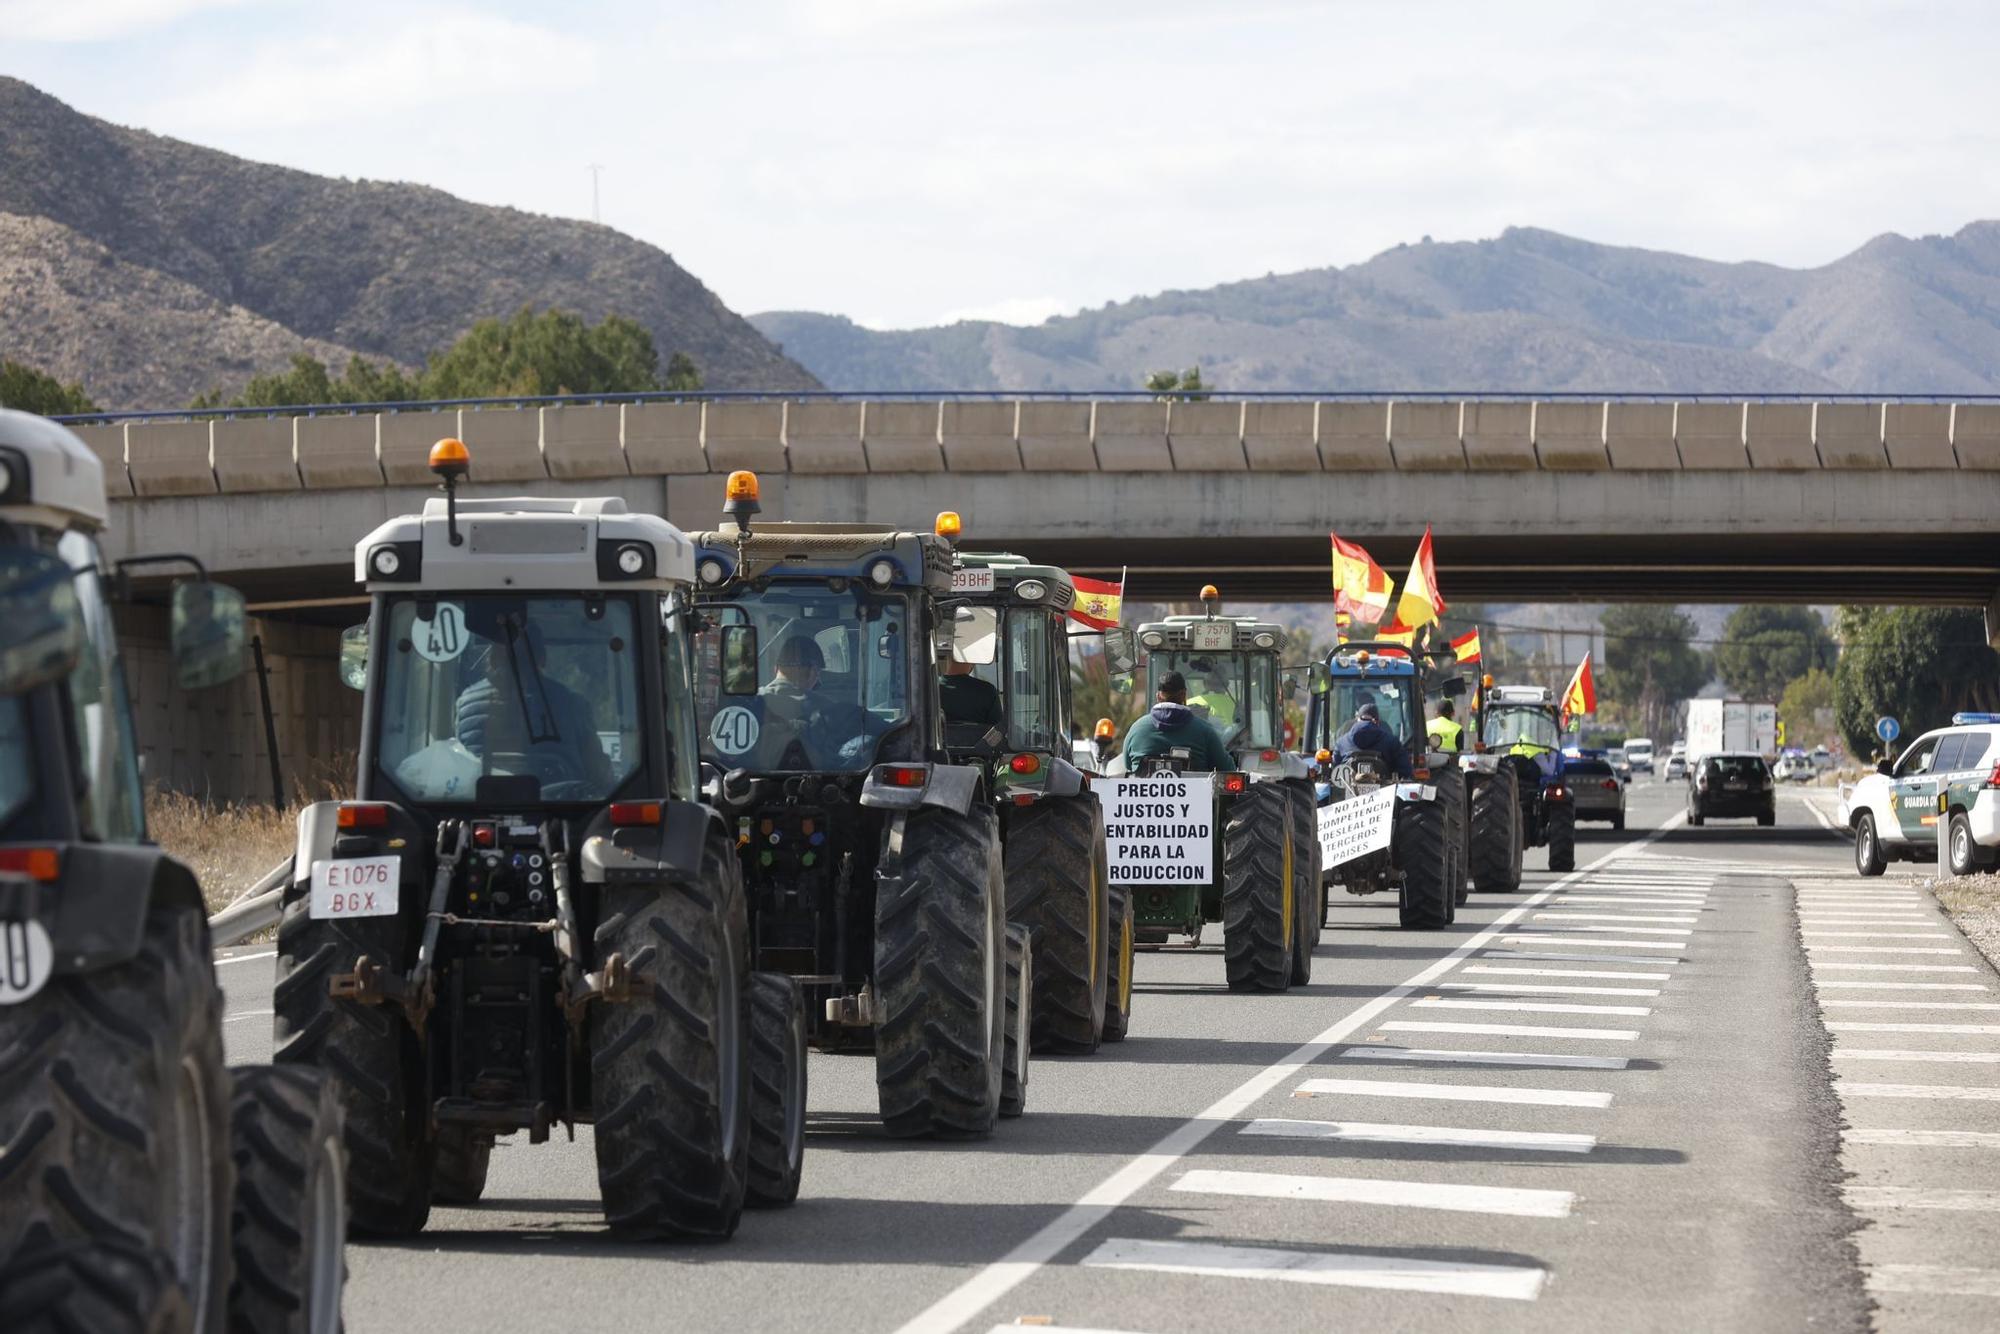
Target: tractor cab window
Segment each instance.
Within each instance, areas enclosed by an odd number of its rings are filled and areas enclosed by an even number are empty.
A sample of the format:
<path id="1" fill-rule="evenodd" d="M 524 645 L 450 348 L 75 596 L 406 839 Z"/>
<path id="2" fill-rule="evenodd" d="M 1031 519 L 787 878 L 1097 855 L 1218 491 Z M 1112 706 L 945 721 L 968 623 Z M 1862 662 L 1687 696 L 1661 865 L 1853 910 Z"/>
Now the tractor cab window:
<path id="1" fill-rule="evenodd" d="M 83 785 L 77 812 L 82 832 L 87 839 L 134 843 L 145 838 L 143 795 L 132 712 L 126 690 L 111 609 L 101 580 L 99 550 L 85 534 L 70 532 L 59 539 L 57 554 L 76 571 L 75 584 L 87 642 L 69 681 L 69 697 Z"/>
<path id="2" fill-rule="evenodd" d="M 1382 725 L 1395 733 L 1399 740 L 1408 746 L 1416 735 L 1411 706 L 1415 682 L 1414 677 L 1334 678 L 1326 697 L 1328 724 L 1325 740 L 1330 745 L 1350 726 L 1364 704 L 1373 702 Z"/>
<path id="3" fill-rule="evenodd" d="M 1556 720 L 1541 708 L 1530 706 L 1513 706 L 1488 704 L 1485 711 L 1483 739 L 1490 750 L 1552 751 L 1559 748 L 1560 738 Z"/>
<path id="4" fill-rule="evenodd" d="M 534 779 L 541 801 L 603 802 L 640 767 L 644 757 L 633 602 L 625 597 L 466 593 L 431 599 L 401 599 L 386 607 L 386 668 L 379 702 L 378 764 L 414 802 L 467 802 L 475 800 L 482 779 L 511 779 L 505 790 L 519 792 L 521 779 Z"/>
<path id="5" fill-rule="evenodd" d="M 32 797 L 35 789 L 35 769 L 26 713 L 20 696 L 0 697 L 0 830 L 4 828 Z"/>
<path id="6" fill-rule="evenodd" d="M 854 585 L 777 582 L 708 609 L 697 660 L 696 694 L 704 756 L 722 767 L 757 772 L 860 772 L 872 766 L 881 737 L 910 718 L 910 607 L 902 596 L 874 594 Z M 727 628 L 746 625 L 754 630 L 755 663 L 724 663 L 723 637 Z"/>
<path id="7" fill-rule="evenodd" d="M 1189 707 L 1215 727 L 1226 745 L 1236 749 L 1277 745 L 1273 722 L 1278 712 L 1275 660 L 1267 655 L 1212 652 L 1155 652 L 1149 659 L 1149 675 L 1156 694 L 1159 681 L 1170 672 L 1179 672 L 1187 682 Z"/>
<path id="8" fill-rule="evenodd" d="M 1049 612 L 1038 607 L 1001 610 L 1001 649 L 986 661 L 964 661 L 961 653 L 954 651 L 953 664 L 945 667 L 940 689 L 948 746 L 979 747 L 993 738 L 1011 750 L 1050 750 L 1067 748 L 1064 688 L 1068 662 L 1055 657 L 1060 640 L 1053 645 Z M 978 634 L 976 618 L 968 632 Z M 966 608 L 977 615 L 984 608 Z"/>

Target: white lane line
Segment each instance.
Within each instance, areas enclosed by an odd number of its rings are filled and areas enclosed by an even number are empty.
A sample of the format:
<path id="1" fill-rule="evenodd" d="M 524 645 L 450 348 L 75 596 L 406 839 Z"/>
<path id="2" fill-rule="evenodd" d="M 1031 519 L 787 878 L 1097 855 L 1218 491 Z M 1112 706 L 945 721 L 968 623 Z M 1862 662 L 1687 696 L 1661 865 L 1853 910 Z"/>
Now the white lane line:
<path id="1" fill-rule="evenodd" d="M 1176 1241 L 1156 1241 L 1114 1238 L 1106 1240 L 1081 1261 L 1083 1266 L 1205 1276 L 1268 1279 L 1311 1284 L 1425 1292 L 1534 1301 L 1547 1275 L 1540 1267 L 1438 1261 L 1357 1252 L 1337 1253 Z M 916 1328 L 951 1328 L 927 1323 Z"/>
<path id="2" fill-rule="evenodd" d="M 1487 949 L 1477 956 L 1484 960 L 1555 962 L 1618 963 L 1644 963 L 1657 966 L 1673 965 L 1683 961 L 1680 957 L 1633 958 L 1628 956 L 1498 949 Z"/>
<path id="3" fill-rule="evenodd" d="M 1551 921 L 1535 921 L 1533 929 L 1547 931 L 1565 931 L 1578 933 L 1568 938 L 1575 943 L 1594 945 L 1604 943 L 1590 938 L 1584 933 L 1620 933 L 1632 935 L 1687 937 L 1693 933 L 1693 929 L 1686 927 L 1646 927 L 1622 925 L 1582 924 L 1573 915 L 1565 920 Z M 1661 942 L 1662 946 L 1687 942 Z"/>
<path id="4" fill-rule="evenodd" d="M 1549 1106 L 1605 1108 L 1611 1105 L 1613 1095 L 1606 1092 L 1528 1088 L 1512 1086 L 1478 1085 L 1473 1086 L 1415 1082 L 1337 1078 L 1317 1078 L 1302 1082 L 1294 1095 L 1319 1096 L 1343 1095 Z"/>
<path id="5" fill-rule="evenodd" d="M 1110 1330 L 1100 1328 L 1065 1326 L 1037 1323 L 1040 1317 L 1032 1319 L 1024 1317 L 1022 1321 L 994 1326 L 986 1334 L 1019 1334 L 1023 1328 L 1033 1328 L 1041 1334 L 1134 1334 L 1133 1331 Z"/>
<path id="6" fill-rule="evenodd" d="M 1557 935 L 1506 935 L 1499 938 L 1504 942 L 1540 946 L 1588 946 L 1592 948 L 1624 948 L 1654 950 L 1672 950 L 1681 948 L 1689 942 L 1681 941 L 1614 940 Z"/>
<path id="7" fill-rule="evenodd" d="M 1815 978 L 1814 985 L 1819 989 L 1875 989 L 1985 992 L 1990 989 L 1981 984 L 1972 983 L 1832 980 L 1822 980 Z"/>
<path id="8" fill-rule="evenodd" d="M 1950 1100 L 1991 1101 L 2000 1100 L 2000 1086 L 1959 1086 L 1868 1082 L 1840 1079 L 1833 1085 L 1842 1096 Z"/>
<path id="9" fill-rule="evenodd" d="M 1650 1016 L 1651 1008 L 1642 1006 L 1597 1005 L 1555 1002 L 1523 1001 L 1507 1001 L 1483 998 L 1470 999 L 1427 997 L 1412 1002 L 1412 1008 L 1444 1008 L 1470 1010 L 1557 1014 L 1610 1015 L 1637 1017 Z"/>
<path id="10" fill-rule="evenodd" d="M 1867 999 L 1821 999 L 1820 1004 L 1823 1009 L 1840 1008 L 1872 1008 L 1881 1009 L 1898 1008 L 1961 1012 L 1984 1011 L 2000 1011 L 2000 1003 L 1956 1002 L 1928 1000 L 1910 1001 Z"/>
<path id="11" fill-rule="evenodd" d="M 1244 1126 L 1240 1133 L 1247 1136 L 1336 1141 L 1481 1148 L 1562 1153 L 1590 1153 L 1596 1146 L 1596 1137 L 1586 1134 L 1337 1121 L 1326 1121 L 1260 1117 Z"/>
<path id="12" fill-rule="evenodd" d="M 1638 923 L 1642 922 L 1687 924 L 1698 921 L 1692 914 L 1670 914 L 1644 915 L 1597 912 L 1554 911 L 1535 913 L 1535 919 L 1542 923 L 1589 922 Z"/>
<path id="13" fill-rule="evenodd" d="M 1628 1067 L 1630 1058 L 1609 1056 L 1425 1049 L 1378 1046 L 1353 1046 L 1336 1053 L 1339 1058 L 1366 1061 L 1409 1061 L 1508 1066 L 1546 1066 L 1562 1068 L 1622 1070 Z"/>
<path id="14" fill-rule="evenodd" d="M 243 1011 L 228 1015 L 224 1018 L 223 1022 L 228 1023 L 248 1019 L 273 1017 L 274 1012 L 269 1009 Z"/>
<path id="15" fill-rule="evenodd" d="M 1328 1177 L 1225 1170 L 1196 1169 L 1188 1172 L 1171 1185 L 1173 1191 L 1260 1198 L 1394 1206 L 1522 1217 L 1560 1218 L 1569 1216 L 1577 1196 L 1570 1191 L 1471 1186 L 1377 1178 Z"/>
<path id="16" fill-rule="evenodd" d="M 1666 836 L 1685 822 L 1685 812 L 1678 812 L 1643 839 L 1614 849 L 1581 871 L 1569 873 L 1500 914 L 1494 923 L 1401 983 L 1368 1000 L 1280 1060 L 1255 1073 L 1083 1193 L 1077 1201 L 995 1261 L 985 1265 L 899 1327 L 893 1334 L 947 1334 L 960 1328 L 1048 1264 L 1228 1122 L 1370 1024 L 1388 1009 L 1495 941 L 1501 931 L 1555 893 L 1587 875 Z M 1541 1271 L 1536 1270 L 1535 1290 L 1539 1291 Z"/>
<path id="17" fill-rule="evenodd" d="M 1837 1047 L 1829 1053 L 1833 1060 L 1863 1060 L 1919 1063 L 1932 1062 L 1955 1063 L 2000 1064 L 2000 1052 L 1967 1052 L 1908 1049 L 1846 1049 Z"/>
<path id="18" fill-rule="evenodd" d="M 1632 1030 L 1595 1029 L 1509 1025 L 1403 1021 L 1386 1021 L 1377 1026 L 1386 1031 L 1450 1033 L 1516 1037 L 1542 1037 L 1636 1041 L 1640 1033 Z"/>
<path id="19" fill-rule="evenodd" d="M 1890 947 L 1815 945 L 1808 944 L 1806 948 L 1810 954 L 1854 953 L 1861 954 L 1935 955 L 1963 955 L 1963 951 L 1955 948 L 1941 947 Z"/>
<path id="20" fill-rule="evenodd" d="M 2000 1297 L 2000 1270 L 1920 1264 L 1879 1264 L 1864 1271 L 1864 1285 L 1872 1292 L 1935 1294 L 1958 1296 Z"/>
<path id="21" fill-rule="evenodd" d="M 1883 1147 L 1919 1147 L 2000 1149 L 2000 1132 L 1895 1128 L 1858 1129 L 1848 1128 L 1841 1132 L 1843 1140 L 1856 1144 Z"/>
<path id="22" fill-rule="evenodd" d="M 1992 1212 L 2000 1212 L 2000 1191 L 1935 1189 L 1889 1186 L 1851 1186 L 1845 1186 L 1843 1192 L 1850 1206 L 1859 1209 L 1891 1209 L 1895 1208 Z"/>
<path id="23" fill-rule="evenodd" d="M 273 949 L 255 953 L 218 957 L 213 962 L 218 967 L 258 960 L 274 958 L 277 952 Z"/>
<path id="24" fill-rule="evenodd" d="M 1894 963 L 1843 962 L 1829 961 L 1812 965 L 1815 970 L 1864 971 L 1940 973 L 1944 972 L 1953 973 L 1976 972 L 1981 971 L 1974 965 Z"/>
<path id="25" fill-rule="evenodd" d="M 1519 982 L 1441 982 L 1435 985 L 1441 990 L 1466 991 L 1479 993 L 1588 995 L 1598 996 L 1657 997 L 1661 994 L 1658 988 L 1639 988 Z"/>
<path id="26" fill-rule="evenodd" d="M 1672 979 L 1670 973 L 1621 970 L 1604 970 L 1529 968 L 1475 964 L 1470 964 L 1460 969 L 1460 973 L 1546 977 L 1664 981 Z"/>
<path id="27" fill-rule="evenodd" d="M 1809 949 L 1815 939 L 1854 938 L 1885 940 L 1949 939 L 1950 933 L 1942 931 L 1908 932 L 1842 931 L 1801 931 Z"/>
<path id="28" fill-rule="evenodd" d="M 1668 907 L 1686 907 L 1689 912 L 1715 911 L 1698 900 L 1667 897 L 1642 897 L 1611 894 L 1564 894 L 1551 902 L 1565 906 L 1573 904 L 1597 904 L 1622 906 L 1653 905 Z"/>
<path id="29" fill-rule="evenodd" d="M 1830 1031 L 1930 1033 L 1969 1035 L 1989 1035 L 2000 1034 L 2000 1025 L 1958 1024 L 1911 1024 L 1841 1021 L 1826 1023 L 1825 1027 Z"/>

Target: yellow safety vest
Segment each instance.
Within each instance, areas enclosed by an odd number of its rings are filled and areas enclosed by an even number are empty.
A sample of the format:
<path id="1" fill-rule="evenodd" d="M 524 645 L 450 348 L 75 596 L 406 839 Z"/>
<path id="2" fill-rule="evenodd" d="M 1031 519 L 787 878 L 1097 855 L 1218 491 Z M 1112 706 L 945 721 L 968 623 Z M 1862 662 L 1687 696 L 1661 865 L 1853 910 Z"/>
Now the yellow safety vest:
<path id="1" fill-rule="evenodd" d="M 1428 721 L 1427 731 L 1430 736 L 1438 738 L 1440 750 L 1459 751 L 1462 747 L 1462 725 L 1453 719 L 1438 717 Z"/>
<path id="2" fill-rule="evenodd" d="M 1237 703 L 1225 692 L 1192 696 L 1189 700 L 1190 706 L 1199 705 L 1208 709 L 1208 716 L 1216 723 L 1226 725 L 1233 723 L 1236 718 Z"/>

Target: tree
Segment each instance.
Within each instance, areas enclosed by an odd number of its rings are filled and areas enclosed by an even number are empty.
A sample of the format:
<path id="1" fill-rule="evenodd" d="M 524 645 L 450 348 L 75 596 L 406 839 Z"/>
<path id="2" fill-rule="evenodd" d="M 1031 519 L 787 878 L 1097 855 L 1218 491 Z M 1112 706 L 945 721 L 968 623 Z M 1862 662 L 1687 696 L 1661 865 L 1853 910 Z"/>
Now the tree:
<path id="1" fill-rule="evenodd" d="M 1213 388 L 1204 383 L 1199 365 L 1180 372 L 1169 370 L 1149 372 L 1143 387 L 1165 400 L 1198 401 L 1210 398 Z"/>
<path id="2" fill-rule="evenodd" d="M 656 391 L 659 387 L 657 354 L 650 333 L 636 322 L 614 314 L 593 327 L 573 313 L 552 309 L 538 313 L 526 305 L 507 320 L 482 319 L 446 351 L 430 360 L 421 382 L 426 395 L 435 399 Z"/>
<path id="3" fill-rule="evenodd" d="M 92 413 L 99 411 L 98 405 L 89 398 L 79 383 L 63 384 L 53 376 L 33 367 L 11 360 L 0 360 L 0 406 L 46 416 Z"/>
<path id="4" fill-rule="evenodd" d="M 1669 730 L 1675 703 L 1698 692 L 1707 681 L 1711 670 L 1705 656 L 1691 644 L 1696 629 L 1692 620 L 1677 607 L 1655 604 L 1620 604 L 1607 607 L 1600 618 L 1606 640 L 1604 671 L 1598 679 L 1598 694 L 1622 705 L 1628 717 L 1649 735 L 1660 735 Z"/>
<path id="5" fill-rule="evenodd" d="M 702 389 L 702 377 L 694 361 L 686 353 L 677 351 L 670 356 L 660 388 L 670 392 L 695 393 Z"/>
<path id="6" fill-rule="evenodd" d="M 1789 682 L 1806 674 L 1811 668 L 1831 666 L 1835 656 L 1835 643 L 1819 615 L 1808 607 L 1746 604 L 1737 608 L 1725 622 L 1723 642 L 1714 649 L 1716 671 L 1733 693 L 1749 700 L 1776 701 Z"/>
<path id="7" fill-rule="evenodd" d="M 1866 755 L 1880 746 L 1874 730 L 1879 716 L 1896 718 L 1906 739 L 1945 724 L 1957 711 L 2000 711 L 2000 656 L 1987 643 L 1982 615 L 1978 610 L 1919 607 L 1859 613 L 1844 608 L 1838 622 L 1848 637 L 1833 674 L 1834 702 L 1839 729 L 1855 755 Z"/>
<path id="8" fill-rule="evenodd" d="M 190 406 L 198 410 L 226 407 L 285 407 L 332 403 L 404 402 L 423 397 L 417 380 L 392 363 L 376 366 L 360 358 L 350 358 L 344 374 L 335 379 L 324 364 L 305 353 L 294 354 L 289 371 L 254 376 L 236 396 L 226 399 L 219 390 L 198 396 Z"/>
<path id="9" fill-rule="evenodd" d="M 1832 745 L 1841 738 L 1835 719 L 1835 693 L 1833 676 L 1823 668 L 1813 667 L 1786 686 L 1778 705 L 1778 716 L 1785 725 L 1787 745 L 1806 747 Z"/>

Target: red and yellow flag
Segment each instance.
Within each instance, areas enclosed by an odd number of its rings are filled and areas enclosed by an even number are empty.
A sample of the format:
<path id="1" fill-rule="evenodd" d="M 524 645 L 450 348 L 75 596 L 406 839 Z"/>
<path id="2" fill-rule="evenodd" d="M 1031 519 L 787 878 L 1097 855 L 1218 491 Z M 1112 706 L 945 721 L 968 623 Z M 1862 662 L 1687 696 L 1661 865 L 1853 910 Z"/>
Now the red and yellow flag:
<path id="1" fill-rule="evenodd" d="M 1116 584 L 1078 576 L 1072 578 L 1077 597 L 1069 613 L 1070 617 L 1082 624 L 1098 630 L 1111 629 L 1118 625 L 1122 609 L 1123 581 Z"/>
<path id="2" fill-rule="evenodd" d="M 1379 642 L 1401 645 L 1407 649 L 1413 647 L 1417 628 L 1404 625 L 1399 620 L 1378 628 L 1372 637 Z"/>
<path id="3" fill-rule="evenodd" d="M 1374 624 L 1380 621 L 1388 607 L 1391 590 L 1391 579 L 1363 547 L 1330 534 L 1332 553 L 1332 574 L 1336 614 L 1347 613 L 1352 621 Z"/>
<path id="4" fill-rule="evenodd" d="M 1449 607 L 1438 590 L 1434 559 L 1431 529 L 1427 526 L 1414 557 L 1397 603 L 1396 618 L 1402 624 L 1413 628 L 1438 621 Z"/>
<path id="5" fill-rule="evenodd" d="M 1575 718 L 1594 713 L 1596 706 L 1596 696 L 1591 664 L 1591 654 L 1587 651 L 1583 657 L 1564 694 L 1562 704 L 1562 724 L 1566 730 Z"/>
<path id="6" fill-rule="evenodd" d="M 1466 634 L 1449 642 L 1455 653 L 1457 663 L 1476 662 L 1481 660 L 1479 633 L 1476 628 Z"/>

